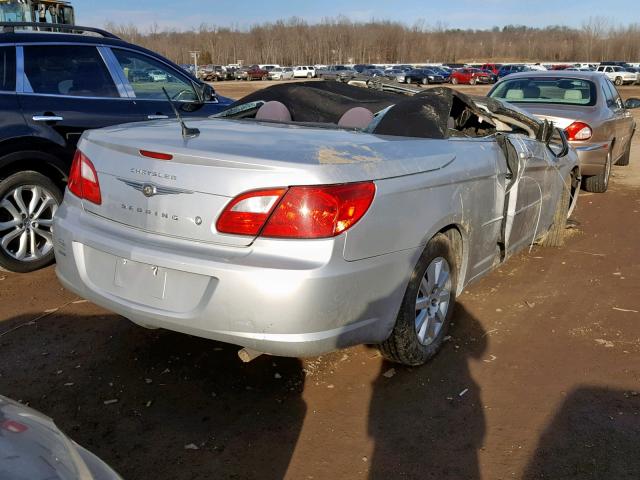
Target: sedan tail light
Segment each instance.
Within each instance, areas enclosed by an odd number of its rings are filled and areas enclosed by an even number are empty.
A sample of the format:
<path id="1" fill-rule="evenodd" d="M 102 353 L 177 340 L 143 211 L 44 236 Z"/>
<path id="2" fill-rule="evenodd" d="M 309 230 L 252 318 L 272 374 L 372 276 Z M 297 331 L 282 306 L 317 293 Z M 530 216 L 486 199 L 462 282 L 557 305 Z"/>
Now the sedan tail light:
<path id="1" fill-rule="evenodd" d="M 247 192 L 237 197 L 228 204 L 216 223 L 217 230 L 222 233 L 259 236 L 275 238 L 289 238 L 306 239 L 334 237 L 346 231 L 358 222 L 369 209 L 375 194 L 375 186 L 372 181 L 348 184 L 320 186 L 297 186 L 286 189 L 275 189 Z"/>
<path id="2" fill-rule="evenodd" d="M 587 124 L 579 121 L 577 121 L 566 127 L 565 132 L 569 141 L 582 141 L 590 139 L 592 136 L 592 131 L 591 127 Z"/>
<path id="3" fill-rule="evenodd" d="M 87 156 L 78 149 L 75 154 L 70 171 L 68 182 L 68 190 L 78 197 L 89 201 L 97 205 L 101 205 L 101 192 L 97 173 L 94 166 Z"/>

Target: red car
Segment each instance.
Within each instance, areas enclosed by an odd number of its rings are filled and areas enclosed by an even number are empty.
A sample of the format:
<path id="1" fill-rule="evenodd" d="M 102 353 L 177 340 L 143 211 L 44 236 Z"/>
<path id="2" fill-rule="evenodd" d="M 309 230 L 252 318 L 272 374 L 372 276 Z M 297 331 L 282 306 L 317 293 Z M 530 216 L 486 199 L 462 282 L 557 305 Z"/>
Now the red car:
<path id="1" fill-rule="evenodd" d="M 502 64 L 490 63 L 486 63 L 479 67 L 482 70 L 484 70 L 492 73 L 496 75 L 498 74 L 498 72 L 502 66 Z"/>
<path id="2" fill-rule="evenodd" d="M 240 73 L 240 79 L 252 81 L 250 80 L 267 80 L 269 72 L 266 70 L 261 68 L 257 65 L 253 65 L 246 70 L 245 70 Z"/>
<path id="3" fill-rule="evenodd" d="M 482 83 L 487 84 L 496 82 L 496 76 L 493 74 L 487 71 L 474 68 L 463 68 L 456 70 L 451 74 L 450 80 L 452 84 L 467 84 L 474 85 L 477 83 Z"/>

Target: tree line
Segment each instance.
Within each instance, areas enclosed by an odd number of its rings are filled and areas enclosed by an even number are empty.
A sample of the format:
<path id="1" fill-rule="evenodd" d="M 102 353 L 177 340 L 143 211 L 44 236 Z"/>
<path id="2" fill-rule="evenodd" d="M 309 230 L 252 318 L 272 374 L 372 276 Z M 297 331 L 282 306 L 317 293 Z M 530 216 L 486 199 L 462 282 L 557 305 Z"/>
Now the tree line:
<path id="1" fill-rule="evenodd" d="M 384 21 L 355 22 L 343 17 L 325 19 L 318 23 L 310 23 L 296 17 L 290 19 L 256 25 L 246 29 L 203 24 L 197 28 L 186 31 L 163 29 L 156 25 L 143 31 L 134 25 L 107 24 L 106 28 L 127 40 L 156 51 L 179 63 L 192 63 L 189 51 L 200 51 L 199 64 L 260 63 L 277 63 L 283 65 L 350 63 L 426 63 L 433 62 L 454 63 L 491 61 L 498 62 L 532 61 L 549 62 L 620 60 L 640 62 L 640 23 L 617 27 L 605 17 L 592 17 L 579 28 L 563 26 L 550 26 L 542 28 L 513 25 L 483 30 L 449 28 L 446 24 L 427 25 L 421 20 L 410 26 L 398 22 Z"/>

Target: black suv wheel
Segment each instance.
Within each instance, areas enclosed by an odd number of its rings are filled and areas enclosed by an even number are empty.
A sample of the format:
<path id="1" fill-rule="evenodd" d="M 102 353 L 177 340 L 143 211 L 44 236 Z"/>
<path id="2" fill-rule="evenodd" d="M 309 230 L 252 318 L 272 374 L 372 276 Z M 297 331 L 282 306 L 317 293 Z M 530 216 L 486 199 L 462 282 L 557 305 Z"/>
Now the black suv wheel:
<path id="1" fill-rule="evenodd" d="M 30 272 L 48 265 L 54 261 L 52 229 L 53 217 L 62 200 L 62 192 L 51 180 L 38 172 L 30 171 L 22 171 L 14 174 L 0 182 L 0 269 L 23 273 Z"/>

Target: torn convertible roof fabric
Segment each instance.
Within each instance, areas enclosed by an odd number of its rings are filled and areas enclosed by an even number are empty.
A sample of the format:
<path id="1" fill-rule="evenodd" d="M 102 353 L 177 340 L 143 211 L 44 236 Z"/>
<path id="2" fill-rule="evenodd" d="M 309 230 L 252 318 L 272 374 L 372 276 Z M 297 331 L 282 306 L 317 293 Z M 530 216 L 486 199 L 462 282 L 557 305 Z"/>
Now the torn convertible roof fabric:
<path id="1" fill-rule="evenodd" d="M 230 112 L 242 105 L 263 101 L 278 101 L 288 108 L 293 123 L 316 123 L 337 125 L 343 114 L 354 107 L 363 107 L 376 114 L 388 108 L 373 123 L 370 132 L 380 135 L 443 139 L 460 133 L 470 136 L 479 136 L 493 133 L 486 121 L 482 123 L 482 118 L 490 121 L 494 114 L 510 117 L 527 127 L 538 136 L 542 123 L 523 112 L 502 102 L 479 97 L 475 99 L 450 88 L 443 87 L 428 89 L 411 96 L 359 87 L 337 82 L 318 81 L 275 85 L 253 93 L 229 106 L 226 111 Z"/>

